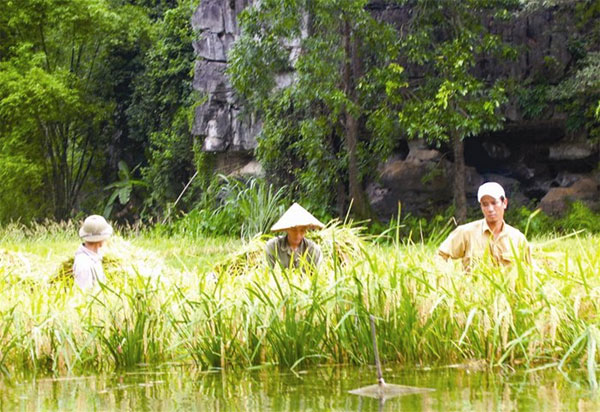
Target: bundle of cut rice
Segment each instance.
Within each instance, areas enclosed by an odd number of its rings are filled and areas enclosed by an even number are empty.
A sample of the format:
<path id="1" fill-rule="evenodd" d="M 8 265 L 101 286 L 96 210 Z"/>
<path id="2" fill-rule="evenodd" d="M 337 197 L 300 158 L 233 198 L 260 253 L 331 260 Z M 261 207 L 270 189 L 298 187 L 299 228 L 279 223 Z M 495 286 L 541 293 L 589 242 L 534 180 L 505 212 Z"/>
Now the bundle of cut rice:
<path id="1" fill-rule="evenodd" d="M 164 273 L 165 269 L 163 260 L 158 257 L 153 253 L 141 248 L 134 246 L 129 242 L 119 237 L 115 237 L 111 239 L 102 260 L 102 266 L 109 282 L 113 274 L 126 274 L 132 276 L 140 275 L 150 277 L 156 277 Z M 59 268 L 51 278 L 50 283 L 66 282 L 69 284 L 73 282 L 73 267 L 74 257 L 71 257 L 60 264 Z"/>
<path id="2" fill-rule="evenodd" d="M 321 246 L 324 262 L 333 262 L 334 257 L 339 264 L 345 265 L 361 255 L 365 245 L 366 236 L 362 233 L 365 228 L 358 226 L 344 225 L 338 220 L 333 220 L 324 229 L 317 231 L 311 231 L 307 233 L 307 238 L 311 239 Z M 229 255 L 226 259 L 215 266 L 215 272 L 219 274 L 240 275 L 257 269 L 262 265 L 266 264 L 265 245 L 270 236 L 264 235 L 258 235 L 253 238 L 240 249 Z"/>
<path id="3" fill-rule="evenodd" d="M 50 284 L 55 284 L 72 285 L 74 280 L 73 271 L 74 257 L 70 257 L 59 265 L 58 269 L 50 279 Z M 113 272 L 118 272 L 120 269 L 122 264 L 121 260 L 110 255 L 103 256 L 102 265 L 109 282 Z"/>
<path id="4" fill-rule="evenodd" d="M 310 232 L 307 237 L 311 239 L 320 245 L 325 260 L 333 262 L 335 258 L 339 264 L 344 265 L 358 259 L 365 247 L 365 242 L 368 236 L 363 233 L 365 228 L 362 226 L 355 226 L 351 224 L 343 224 L 340 220 L 336 219 L 328 223 L 326 227 L 319 231 Z"/>
<path id="5" fill-rule="evenodd" d="M 221 262 L 216 265 L 214 269 L 217 274 L 226 274 L 235 276 L 244 274 L 256 269 L 265 264 L 265 244 L 268 238 L 267 236 L 261 235 L 257 235 L 245 244 L 238 250 L 230 254 Z"/>

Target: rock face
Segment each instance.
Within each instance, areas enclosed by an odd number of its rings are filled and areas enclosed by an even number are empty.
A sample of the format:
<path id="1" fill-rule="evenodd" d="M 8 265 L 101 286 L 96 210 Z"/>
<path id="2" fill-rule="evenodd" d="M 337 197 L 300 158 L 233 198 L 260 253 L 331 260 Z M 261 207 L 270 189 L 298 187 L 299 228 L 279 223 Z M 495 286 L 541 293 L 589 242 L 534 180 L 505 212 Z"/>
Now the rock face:
<path id="1" fill-rule="evenodd" d="M 477 187 L 484 181 L 495 180 L 504 186 L 512 205 L 538 203 L 547 213 L 563 213 L 569 201 L 581 200 L 592 207 L 600 207 L 600 196 L 597 190 L 598 176 L 592 174 L 600 160 L 600 146 L 590 143 L 585 135 L 573 136 L 566 130 L 566 116 L 554 107 L 544 107 L 531 121 L 527 113 L 522 113 L 516 96 L 511 99 L 505 112 L 507 121 L 504 131 L 466 139 L 465 156 L 468 171 L 466 179 L 469 204 L 474 206 Z M 195 70 L 194 88 L 207 96 L 206 102 L 197 108 L 193 132 L 203 143 L 203 150 L 217 153 L 222 159 L 216 162 L 231 173 L 244 168 L 252 159 L 252 154 L 261 125 L 260 120 L 244 117 L 226 76 L 227 54 L 238 35 L 237 15 L 254 0 L 201 0 L 191 23 L 201 33 L 194 45 L 198 58 Z M 368 183 L 367 191 L 374 209 L 380 217 L 385 218 L 397 213 L 399 201 L 403 211 L 425 216 L 452 202 L 452 152 L 449 147 L 431 148 L 420 142 L 408 142 L 409 150 L 398 154 L 381 166 L 379 180 Z M 509 74 L 519 81 L 542 78 L 555 85 L 564 75 L 573 62 L 569 46 L 569 32 L 576 32 L 572 11 L 557 7 L 544 11 L 526 14 L 509 26 L 491 27 L 507 41 L 521 48 L 517 61 L 505 63 L 482 61 L 478 71 L 492 77 Z M 408 18 L 411 11 L 384 1 L 372 0 L 368 8 L 377 18 L 400 25 Z M 253 175 L 262 173 L 255 163 L 247 166 Z M 280 83 L 294 81 L 291 77 L 278 79 Z M 230 161 L 233 155 L 237 162 Z"/>
<path id="2" fill-rule="evenodd" d="M 199 38 L 194 44 L 194 49 L 198 57 L 195 69 L 194 82 L 194 88 L 207 96 L 206 102 L 197 108 L 192 133 L 203 140 L 202 150 L 209 152 L 240 151 L 250 151 L 256 147 L 256 136 L 260 128 L 260 122 L 251 118 L 243 118 L 240 114 L 241 109 L 238 104 L 225 73 L 227 65 L 227 53 L 239 33 L 237 22 L 237 14 L 250 4 L 252 0 L 202 0 L 192 19 L 192 27 L 199 32 Z"/>
<path id="3" fill-rule="evenodd" d="M 582 176 L 569 186 L 565 187 L 552 187 L 541 200 L 538 206 L 546 213 L 552 215 L 560 215 L 567 211 L 569 204 L 576 201 L 581 202 L 593 210 L 598 210 L 600 195 L 600 175 L 590 175 Z"/>

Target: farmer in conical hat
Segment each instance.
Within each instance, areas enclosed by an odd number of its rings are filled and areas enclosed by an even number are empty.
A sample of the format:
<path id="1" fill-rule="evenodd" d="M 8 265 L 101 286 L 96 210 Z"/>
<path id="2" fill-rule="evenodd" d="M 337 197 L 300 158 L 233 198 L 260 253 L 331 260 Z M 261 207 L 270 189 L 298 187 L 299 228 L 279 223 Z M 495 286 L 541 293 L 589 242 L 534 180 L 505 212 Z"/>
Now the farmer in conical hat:
<path id="1" fill-rule="evenodd" d="M 317 268 L 322 258 L 321 249 L 316 243 L 303 237 L 308 229 L 324 228 L 323 224 L 304 208 L 295 202 L 271 228 L 272 232 L 283 231 L 287 234 L 270 239 L 266 245 L 266 254 L 268 263 L 273 268 L 277 261 L 283 268 L 298 267 L 301 261 L 305 261 Z"/>
<path id="2" fill-rule="evenodd" d="M 106 283 L 106 278 L 102 265 L 102 253 L 101 249 L 107 239 L 112 235 L 113 231 L 112 227 L 102 216 L 96 215 L 91 215 L 85 219 L 82 226 L 79 231 L 79 235 L 83 242 L 76 252 L 73 267 L 73 271 L 75 282 L 83 291 L 91 288 L 99 282 Z"/>

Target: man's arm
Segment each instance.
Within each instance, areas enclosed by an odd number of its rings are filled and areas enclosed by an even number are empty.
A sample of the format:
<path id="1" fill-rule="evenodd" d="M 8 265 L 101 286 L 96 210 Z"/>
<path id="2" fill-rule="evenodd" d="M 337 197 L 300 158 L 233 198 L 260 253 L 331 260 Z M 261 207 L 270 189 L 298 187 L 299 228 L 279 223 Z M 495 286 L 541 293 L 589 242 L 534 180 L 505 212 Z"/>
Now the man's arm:
<path id="1" fill-rule="evenodd" d="M 268 265 L 272 268 L 274 267 L 277 260 L 276 253 L 277 253 L 277 249 L 276 244 L 277 238 L 273 238 L 266 243 L 265 250 Z"/>
<path id="2" fill-rule="evenodd" d="M 437 254 L 446 260 L 450 258 L 455 259 L 464 258 L 466 249 L 465 243 L 466 244 L 462 227 L 458 226 L 454 231 L 452 231 L 449 235 L 442 243 L 437 250 Z"/>

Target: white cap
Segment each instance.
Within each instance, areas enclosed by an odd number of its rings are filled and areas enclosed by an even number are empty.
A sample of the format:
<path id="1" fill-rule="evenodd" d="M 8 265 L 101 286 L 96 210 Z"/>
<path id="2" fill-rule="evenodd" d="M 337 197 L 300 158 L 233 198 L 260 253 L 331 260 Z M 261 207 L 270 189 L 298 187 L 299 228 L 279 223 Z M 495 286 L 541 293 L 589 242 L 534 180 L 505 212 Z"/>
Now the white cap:
<path id="1" fill-rule="evenodd" d="M 501 185 L 495 182 L 488 182 L 483 184 L 479 187 L 477 196 L 479 203 L 484 195 L 490 196 L 499 201 L 502 198 L 506 198 L 505 192 Z"/>
<path id="2" fill-rule="evenodd" d="M 318 228 L 322 228 L 325 226 L 309 212 L 297 203 L 294 203 L 271 228 L 271 231 L 280 231 L 290 229 L 296 227 L 304 227 L 313 229 Z"/>
<path id="3" fill-rule="evenodd" d="M 89 215 L 85 220 L 82 226 L 79 231 L 79 235 L 84 241 L 93 242 L 97 242 L 105 240 L 111 236 L 113 232 L 111 225 L 101 216 L 97 215 Z"/>

